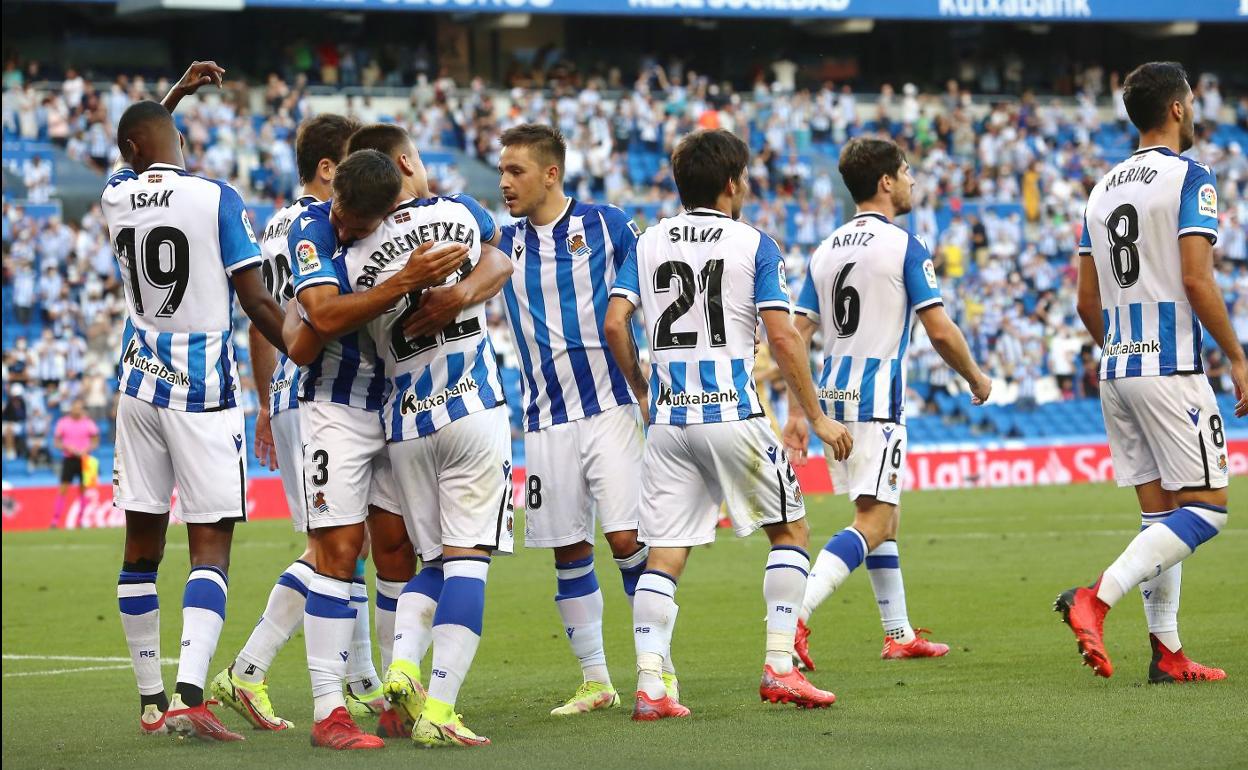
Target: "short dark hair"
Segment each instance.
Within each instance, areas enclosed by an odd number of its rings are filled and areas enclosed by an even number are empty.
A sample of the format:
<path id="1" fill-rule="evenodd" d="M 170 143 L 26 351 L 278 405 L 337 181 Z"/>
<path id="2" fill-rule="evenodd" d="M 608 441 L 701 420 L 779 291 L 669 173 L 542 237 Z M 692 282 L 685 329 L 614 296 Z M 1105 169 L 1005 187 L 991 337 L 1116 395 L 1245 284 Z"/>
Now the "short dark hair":
<path id="1" fill-rule="evenodd" d="M 368 149 L 375 150 L 391 157 L 397 148 L 405 144 L 413 144 L 408 132 L 400 126 L 382 123 L 375 123 L 366 125 L 358 129 L 351 137 L 348 149 L 350 153 Z"/>
<path id="2" fill-rule="evenodd" d="M 341 163 L 347 153 L 346 146 L 349 139 L 360 126 L 359 122 L 353 118 L 329 113 L 316 116 L 302 122 L 298 128 L 295 144 L 297 166 L 301 183 L 307 183 L 313 179 L 321 160 L 328 159 L 336 164 Z"/>
<path id="3" fill-rule="evenodd" d="M 884 176 L 896 176 L 905 160 L 905 155 L 897 144 L 889 140 L 859 137 L 850 140 L 842 149 L 838 165 L 838 169 L 855 203 L 860 203 L 874 197 L 878 190 L 879 180 Z"/>
<path id="4" fill-rule="evenodd" d="M 525 123 L 506 130 L 500 136 L 501 147 L 516 146 L 527 147 L 539 157 L 544 164 L 557 166 L 561 177 L 565 168 L 566 152 L 566 142 L 561 132 L 552 126 L 541 124 Z"/>
<path id="5" fill-rule="evenodd" d="M 333 182 L 334 199 L 341 208 L 354 214 L 369 217 L 380 217 L 392 210 L 401 190 L 402 181 L 399 169 L 390 157 L 376 150 L 366 149 L 351 154 L 337 167 Z"/>
<path id="6" fill-rule="evenodd" d="M 1174 62 L 1151 62 L 1139 66 L 1128 74 L 1123 84 L 1123 97 L 1128 116 L 1135 127 L 1141 132 L 1152 130 L 1161 126 L 1171 105 L 1176 101 L 1183 99 L 1190 88 L 1185 70 L 1181 64 Z"/>
<path id="7" fill-rule="evenodd" d="M 134 103 L 124 111 L 118 123 L 116 136 L 118 148 L 125 158 L 127 150 L 127 141 L 132 140 L 134 136 L 142 126 L 157 121 L 162 121 L 172 124 L 172 116 L 165 107 L 158 102 L 147 100 Z"/>
<path id="8" fill-rule="evenodd" d="M 749 161 L 749 148 L 741 139 L 725 129 L 696 131 L 684 137 L 678 144 L 671 157 L 672 171 L 682 204 L 687 209 L 713 206 L 730 181 L 740 177 Z"/>

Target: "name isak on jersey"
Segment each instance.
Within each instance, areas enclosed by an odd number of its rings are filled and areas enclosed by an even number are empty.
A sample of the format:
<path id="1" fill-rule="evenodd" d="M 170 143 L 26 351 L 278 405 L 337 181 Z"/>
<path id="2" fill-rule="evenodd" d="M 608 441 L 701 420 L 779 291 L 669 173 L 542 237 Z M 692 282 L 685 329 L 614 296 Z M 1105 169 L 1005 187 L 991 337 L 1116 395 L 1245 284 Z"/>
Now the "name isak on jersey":
<path id="1" fill-rule="evenodd" d="M 368 257 L 368 264 L 363 265 L 362 274 L 355 280 L 358 287 L 370 288 L 375 285 L 377 277 L 391 263 L 403 255 L 412 252 L 427 241 L 451 241 L 463 244 L 471 248 L 478 238 L 476 229 L 461 222 L 431 222 L 423 224 L 403 234 L 394 236 L 385 242 Z"/>
<path id="2" fill-rule="evenodd" d="M 190 377 L 185 373 L 170 369 L 160 362 L 154 360 L 142 353 L 137 340 L 131 339 L 122 360 L 124 365 L 141 371 L 176 386 L 190 387 Z"/>
<path id="3" fill-rule="evenodd" d="M 133 210 L 156 207 L 168 207 L 174 190 L 170 189 L 169 190 L 146 192 L 135 192 L 130 194 L 130 203 Z"/>

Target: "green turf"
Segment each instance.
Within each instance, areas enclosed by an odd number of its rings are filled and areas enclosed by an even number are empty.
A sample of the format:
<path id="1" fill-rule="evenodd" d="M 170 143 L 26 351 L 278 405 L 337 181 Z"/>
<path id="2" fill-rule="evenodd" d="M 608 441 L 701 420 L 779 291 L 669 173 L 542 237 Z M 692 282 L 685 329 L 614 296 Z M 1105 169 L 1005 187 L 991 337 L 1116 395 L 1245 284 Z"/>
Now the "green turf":
<path id="1" fill-rule="evenodd" d="M 1230 681 L 1205 685 L 1143 687 L 1149 653 L 1139 598 L 1128 596 L 1108 621 L 1108 643 L 1118 674 L 1106 682 L 1078 665 L 1073 638 L 1049 608 L 1056 592 L 1092 577 L 1118 553 L 1136 528 L 1133 495 L 1107 486 L 1074 487 L 917 493 L 907 496 L 901 548 L 911 619 L 954 647 L 943 661 L 879 661 L 881 633 L 866 574 L 855 575 L 813 618 L 814 682 L 837 692 L 841 700 L 828 711 L 807 712 L 759 703 L 756 690 L 764 635 L 761 577 L 767 546 L 762 534 L 740 542 L 725 534 L 712 546 L 696 550 L 677 597 L 682 608 L 673 650 L 691 720 L 634 726 L 624 710 L 557 720 L 546 715 L 580 681 L 553 607 L 554 582 L 547 552 L 533 551 L 495 562 L 489 579 L 485 636 L 459 705 L 471 727 L 495 740 L 488 749 L 418 753 L 403 741 L 392 741 L 384 753 L 344 756 L 310 748 L 307 737 L 310 702 L 301 635 L 282 652 L 270 677 L 274 701 L 298 726 L 283 734 L 248 733 L 247 743 L 210 746 L 139 737 L 133 678 L 129 669 L 28 676 L 14 674 L 115 664 L 13 659 L 9 655 L 124 656 L 114 588 L 122 535 L 118 530 L 3 535 L 3 759 L 9 767 L 153 766 L 206 767 L 408 766 L 717 767 L 1230 767 L 1248 764 L 1248 624 L 1243 611 L 1248 582 L 1243 524 L 1239 520 L 1184 567 L 1183 634 L 1194 657 L 1229 669 Z M 276 575 L 302 548 L 284 521 L 240 528 L 232 572 L 229 617 L 212 672 L 227 664 L 246 637 Z M 608 654 L 617 685 L 627 693 L 633 684 L 632 644 L 625 602 L 614 565 L 604 560 L 598 568 L 606 596 Z M 184 530 L 173 529 L 162 574 L 164 656 L 176 655 L 181 586 L 186 570 Z M 816 498 L 809 503 L 815 547 L 849 520 L 844 499 Z M 1238 479 L 1231 499 L 1248 499 L 1248 482 Z M 240 728 L 237 716 L 225 711 L 226 723 Z"/>

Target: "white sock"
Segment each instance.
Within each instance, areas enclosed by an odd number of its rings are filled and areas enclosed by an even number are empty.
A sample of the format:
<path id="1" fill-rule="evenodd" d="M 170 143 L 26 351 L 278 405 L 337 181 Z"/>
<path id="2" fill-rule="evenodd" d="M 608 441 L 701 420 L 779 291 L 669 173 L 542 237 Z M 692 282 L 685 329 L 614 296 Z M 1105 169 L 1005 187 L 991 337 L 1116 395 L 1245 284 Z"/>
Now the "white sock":
<path id="1" fill-rule="evenodd" d="M 677 583 L 669 576 L 656 570 L 647 570 L 639 579 L 633 607 L 634 636 L 638 673 L 638 688 L 651 698 L 665 698 L 666 689 L 661 677 L 663 660 L 669 652 L 677 609 L 674 599 Z"/>
<path id="2" fill-rule="evenodd" d="M 631 556 L 615 560 L 620 569 L 624 585 L 626 596 L 630 605 L 630 612 L 634 605 L 636 587 L 641 575 L 644 571 L 649 551 L 649 545 L 643 545 Z M 661 669 L 664 674 L 675 676 L 676 671 L 671 656 L 669 647 L 669 652 L 664 658 Z"/>
<path id="3" fill-rule="evenodd" d="M 304 634 L 314 702 L 314 721 L 324 721 L 337 707 L 345 707 L 342 686 L 349 665 L 356 612 L 350 600 L 350 583 L 316 573 L 310 586 L 304 621 Z"/>
<path id="4" fill-rule="evenodd" d="M 810 573 L 806 586 L 806 591 L 799 618 L 805 622 L 818 606 L 831 595 L 864 560 L 867 549 L 865 538 L 852 527 L 847 527 L 833 536 L 820 552 Z"/>
<path id="5" fill-rule="evenodd" d="M 404 582 L 382 580 L 379 576 L 375 581 L 376 596 L 374 621 L 375 633 L 379 645 L 383 672 L 388 671 L 393 655 L 397 603 L 405 585 Z"/>
<path id="6" fill-rule="evenodd" d="M 203 689 L 206 682 L 208 670 L 217 645 L 225 617 L 227 582 L 225 574 L 215 567 L 196 567 L 191 570 L 185 589 L 183 601 L 183 624 L 181 653 L 176 681 Z"/>
<path id="7" fill-rule="evenodd" d="M 369 614 L 367 586 L 362 578 L 354 578 L 350 588 L 352 606 L 357 610 L 352 641 L 352 649 L 346 677 L 351 692 L 358 697 L 371 693 L 378 688 L 379 682 L 372 655 L 371 624 Z"/>
<path id="8" fill-rule="evenodd" d="M 602 634 L 603 598 L 594 569 L 593 554 L 581 560 L 556 564 L 556 570 L 558 591 L 555 600 L 569 643 L 582 668 L 584 681 L 595 681 L 610 686 L 611 682 L 607 666 Z"/>
<path id="9" fill-rule="evenodd" d="M 1227 514 L 1225 508 L 1195 504 L 1190 504 L 1178 509 L 1163 521 L 1161 526 L 1149 526 L 1138 534 L 1113 564 L 1103 573 L 1097 593 L 1099 599 L 1112 607 L 1128 591 L 1146 579 L 1156 577 L 1191 554 L 1197 546 L 1211 538 L 1225 525 Z"/>
<path id="10" fill-rule="evenodd" d="M 396 604 L 395 626 L 391 660 L 403 660 L 420 665 L 432 643 L 434 617 L 444 584 L 443 563 L 439 560 L 425 563 L 417 574 L 405 586 Z"/>
<path id="11" fill-rule="evenodd" d="M 157 572 L 128 571 L 123 569 L 120 573 L 118 583 L 118 602 L 123 628 L 130 653 L 139 693 L 143 695 L 156 695 L 164 691 L 161 672 L 159 622 L 159 604 L 156 585 Z"/>
<path id="12" fill-rule="evenodd" d="M 914 640 L 915 634 L 908 619 L 904 583 L 899 563 L 898 548 L 896 540 L 886 540 L 866 556 L 865 564 L 877 603 L 885 636 L 906 645 Z"/>
<path id="13" fill-rule="evenodd" d="M 1175 652 L 1181 649 L 1177 617 L 1179 609 L 1182 568 L 1182 561 L 1163 571 L 1160 575 L 1147 579 L 1140 583 L 1140 587 L 1148 629 L 1169 651 Z M 1162 513 L 1142 513 L 1141 531 L 1165 520 L 1171 512 L 1167 511 Z"/>
<path id="14" fill-rule="evenodd" d="M 463 682 L 472 664 L 482 633 L 486 582 L 490 561 L 488 557 L 444 558 L 443 567 L 445 578 L 433 623 L 433 656 L 428 697 L 453 707 Z"/>
<path id="15" fill-rule="evenodd" d="M 773 546 L 768 556 L 763 583 L 763 592 L 766 608 L 766 648 L 765 663 L 777 674 L 783 675 L 792 671 L 792 655 L 799 611 L 804 594 L 810 566 L 809 557 L 803 549 L 792 546 Z"/>
<path id="16" fill-rule="evenodd" d="M 270 593 L 265 610 L 234 663 L 234 674 L 243 681 L 253 683 L 263 682 L 277 654 L 302 623 L 308 588 L 314 574 L 312 569 L 306 562 L 294 561 L 279 577 Z"/>

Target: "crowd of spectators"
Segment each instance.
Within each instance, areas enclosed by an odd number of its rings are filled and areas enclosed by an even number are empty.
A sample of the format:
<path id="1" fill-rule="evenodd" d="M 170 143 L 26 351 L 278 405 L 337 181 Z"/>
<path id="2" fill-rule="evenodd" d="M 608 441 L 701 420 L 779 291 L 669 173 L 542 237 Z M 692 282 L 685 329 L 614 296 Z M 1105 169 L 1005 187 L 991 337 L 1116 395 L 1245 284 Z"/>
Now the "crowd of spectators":
<path id="1" fill-rule="evenodd" d="M 346 110 L 363 120 L 391 120 L 407 127 L 419 147 L 462 150 L 461 163 L 496 164 L 500 132 L 526 120 L 555 124 L 568 139 L 567 187 L 577 198 L 615 202 L 645 225 L 680 208 L 666 159 L 678 137 L 698 128 L 726 127 L 745 138 L 754 152 L 749 173 L 755 194 L 745 216 L 780 241 L 794 288 L 802 282 L 810 249 L 839 223 L 834 162 L 840 145 L 855 135 L 888 134 L 904 145 L 918 184 L 906 226 L 930 244 L 948 303 L 978 357 L 1020 404 L 1097 395 L 1096 355 L 1074 313 L 1077 241 L 1087 192 L 1101 175 L 1132 149 L 1117 74 L 1085 73 L 1077 100 L 1045 100 L 1028 93 L 998 101 L 976 100 L 954 80 L 941 92 L 924 93 L 910 83 L 866 96 L 841 83 L 800 90 L 784 70 L 740 92 L 691 70 L 647 65 L 626 88 L 602 78 L 549 81 L 544 88 L 493 89 L 477 78 L 461 88 L 449 78 L 418 73 L 405 100 L 347 97 Z M 43 436 L 59 407 L 80 396 L 94 418 L 108 417 L 110 378 L 124 313 L 109 241 L 97 207 L 78 222 L 37 221 L 5 203 L 4 282 L 17 321 L 39 331 L 35 339 L 16 338 L 4 353 L 4 443 L 6 455 Z M 294 128 L 317 108 L 303 76 L 289 79 L 274 73 L 254 92 L 238 82 L 178 109 L 189 169 L 236 183 L 250 203 L 283 203 L 295 192 Z M 78 160 L 102 170 L 117 161 L 112 127 L 131 100 L 161 95 L 169 84 L 122 77 L 100 90 L 71 70 L 56 87 L 42 87 L 31 73 L 5 66 L 4 136 L 54 142 Z M 1248 97 L 1225 100 L 1213 76 L 1198 79 L 1198 142 L 1190 153 L 1213 167 L 1219 181 L 1221 224 L 1217 269 L 1240 340 L 1248 344 L 1248 160 L 1240 143 L 1248 128 Z M 919 330 L 911 348 L 912 410 L 921 409 L 933 390 L 957 386 Z M 1229 378 L 1215 351 L 1207 363 L 1215 388 L 1226 389 Z M 433 180 L 444 193 L 458 191 L 464 180 L 456 173 Z M 491 309 L 492 325 L 502 328 L 500 309 Z M 513 347 L 505 340 L 498 345 L 505 359 Z"/>

